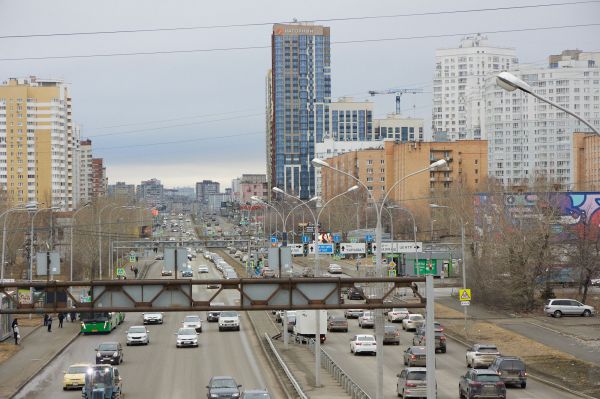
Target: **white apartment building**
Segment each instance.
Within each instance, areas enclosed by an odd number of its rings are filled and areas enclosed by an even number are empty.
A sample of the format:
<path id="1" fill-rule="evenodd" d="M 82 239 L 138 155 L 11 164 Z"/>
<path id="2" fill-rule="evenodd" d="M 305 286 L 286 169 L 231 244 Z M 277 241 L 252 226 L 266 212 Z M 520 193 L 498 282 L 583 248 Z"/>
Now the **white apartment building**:
<path id="1" fill-rule="evenodd" d="M 92 143 L 90 139 L 80 141 L 79 152 L 79 196 L 80 204 L 85 204 L 91 202 L 93 195 L 93 174 L 92 157 L 93 159 L 92 150 Z"/>
<path id="2" fill-rule="evenodd" d="M 437 49 L 435 55 L 435 65 L 433 87 L 432 133 L 446 132 L 450 141 L 461 140 L 486 139 L 485 134 L 482 129 L 483 110 L 482 97 L 486 76 L 508 70 L 518 63 L 515 49 L 490 46 L 486 36 L 479 35 L 463 38 L 458 48 Z"/>
<path id="3" fill-rule="evenodd" d="M 485 82 L 484 95 L 486 117 L 484 129 L 486 131 L 489 144 L 489 174 L 504 184 L 510 186 L 526 184 L 542 177 L 547 181 L 560 184 L 562 189 L 568 189 L 571 184 L 575 182 L 575 166 L 573 162 L 573 131 L 585 132 L 590 129 L 573 117 L 548 104 L 520 91 L 508 92 L 496 85 L 495 77 L 491 76 Z M 588 53 L 577 51 L 565 51 L 560 55 L 551 56 L 547 67 L 523 64 L 509 71 L 529 84 L 536 93 L 580 115 L 600 130 L 600 53 Z"/>

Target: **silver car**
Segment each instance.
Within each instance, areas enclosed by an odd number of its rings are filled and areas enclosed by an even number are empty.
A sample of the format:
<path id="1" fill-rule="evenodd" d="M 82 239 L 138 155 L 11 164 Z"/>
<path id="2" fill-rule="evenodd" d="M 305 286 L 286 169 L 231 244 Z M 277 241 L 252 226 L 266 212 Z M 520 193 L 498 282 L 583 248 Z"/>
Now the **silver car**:
<path id="1" fill-rule="evenodd" d="M 562 317 L 564 315 L 574 315 L 588 317 L 595 315 L 595 309 L 591 306 L 582 304 L 581 302 L 571 299 L 548 299 L 544 307 L 544 311 L 547 316 L 552 316 L 558 318 Z"/>
<path id="2" fill-rule="evenodd" d="M 398 379 L 397 382 L 397 395 L 403 398 L 427 398 L 426 372 L 426 368 L 422 367 L 407 367 L 402 370 L 401 373 L 397 374 Z"/>
<path id="3" fill-rule="evenodd" d="M 358 318 L 358 323 L 359 327 L 364 328 L 373 328 L 374 326 L 374 313 L 370 311 L 364 311 Z"/>
<path id="4" fill-rule="evenodd" d="M 410 330 L 415 330 L 423 325 L 424 325 L 424 321 L 425 321 L 423 316 L 419 314 L 410 314 L 410 315 L 402 320 L 402 326 L 403 330 L 409 331 Z"/>

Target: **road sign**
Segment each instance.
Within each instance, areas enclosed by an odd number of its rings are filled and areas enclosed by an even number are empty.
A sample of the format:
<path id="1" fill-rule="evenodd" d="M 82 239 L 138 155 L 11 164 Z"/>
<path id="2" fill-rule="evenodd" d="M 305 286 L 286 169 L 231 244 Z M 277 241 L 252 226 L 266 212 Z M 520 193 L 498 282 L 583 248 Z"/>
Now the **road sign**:
<path id="1" fill-rule="evenodd" d="M 305 243 L 309 243 L 309 236 L 303 235 L 302 238 L 302 242 Z"/>
<path id="2" fill-rule="evenodd" d="M 341 240 L 341 236 L 337 234 L 335 235 L 333 235 L 333 240 L 335 243 L 339 243 Z"/>
<path id="3" fill-rule="evenodd" d="M 334 245 L 332 244 L 318 244 L 318 250 L 319 254 L 333 254 L 334 250 Z"/>
<path id="4" fill-rule="evenodd" d="M 470 289 L 460 289 L 459 292 L 459 299 L 462 301 L 471 301 L 472 298 Z"/>
<path id="5" fill-rule="evenodd" d="M 290 248 L 292 256 L 293 255 L 302 255 L 303 253 L 303 244 L 288 244 L 289 249 Z"/>
<path id="6" fill-rule="evenodd" d="M 424 259 L 418 259 L 418 265 L 416 260 L 414 260 L 414 275 L 424 275 L 429 274 L 438 275 L 437 259 L 430 259 L 432 260 Z"/>
<path id="7" fill-rule="evenodd" d="M 278 241 L 276 236 L 271 236 L 271 243 L 277 243 Z"/>
<path id="8" fill-rule="evenodd" d="M 383 242 L 385 243 L 381 243 L 381 252 L 384 253 L 393 253 L 394 251 L 394 243 L 392 242 Z M 373 250 L 375 251 L 375 247 Z"/>
<path id="9" fill-rule="evenodd" d="M 60 256 L 57 250 L 50 252 L 38 252 L 36 258 L 37 271 L 37 275 L 42 276 L 48 275 L 47 274 L 48 269 L 50 275 L 56 275 L 61 273 L 60 266 Z M 48 258 L 50 258 L 50 265 L 47 264 Z"/>
<path id="10" fill-rule="evenodd" d="M 394 268 L 395 268 L 396 264 L 396 263 L 392 261 L 389 263 L 389 267 Z"/>
<path id="11" fill-rule="evenodd" d="M 461 305 L 464 306 L 470 306 L 470 301 L 461 301 Z"/>
<path id="12" fill-rule="evenodd" d="M 413 241 L 411 242 L 394 242 L 394 252 L 401 253 L 407 253 L 422 252 L 423 244 L 422 242 L 416 242 L 416 247 L 415 246 L 415 242 Z"/>
<path id="13" fill-rule="evenodd" d="M 129 260 L 132 263 L 136 262 L 136 256 L 134 255 L 130 255 Z"/>
<path id="14" fill-rule="evenodd" d="M 396 277 L 396 271 L 395 269 L 392 269 L 388 270 L 388 277 Z"/>
<path id="15" fill-rule="evenodd" d="M 369 234 L 368 233 L 365 237 L 365 241 L 368 242 L 372 242 L 373 240 L 373 236 Z"/>
<path id="16" fill-rule="evenodd" d="M 116 276 L 123 276 L 127 275 L 125 273 L 125 269 L 123 268 L 117 268 L 116 274 L 118 275 Z"/>
<path id="17" fill-rule="evenodd" d="M 343 254 L 363 254 L 365 253 L 366 247 L 365 243 L 340 243 L 340 253 Z"/>

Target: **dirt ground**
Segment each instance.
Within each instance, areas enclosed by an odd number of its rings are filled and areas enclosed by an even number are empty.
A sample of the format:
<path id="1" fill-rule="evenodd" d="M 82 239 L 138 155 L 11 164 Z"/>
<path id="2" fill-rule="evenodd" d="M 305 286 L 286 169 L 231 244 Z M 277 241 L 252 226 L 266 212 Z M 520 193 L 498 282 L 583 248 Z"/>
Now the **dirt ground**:
<path id="1" fill-rule="evenodd" d="M 468 334 L 465 334 L 463 317 L 462 313 L 436 303 L 436 319 L 441 321 L 449 334 L 469 343 L 482 342 L 497 344 L 500 353 L 520 356 L 526 363 L 528 370 L 536 375 L 566 386 L 577 391 L 582 392 L 594 397 L 600 397 L 600 367 L 581 361 L 574 357 L 527 338 L 521 335 L 487 322 L 469 320 L 467 324 Z"/>

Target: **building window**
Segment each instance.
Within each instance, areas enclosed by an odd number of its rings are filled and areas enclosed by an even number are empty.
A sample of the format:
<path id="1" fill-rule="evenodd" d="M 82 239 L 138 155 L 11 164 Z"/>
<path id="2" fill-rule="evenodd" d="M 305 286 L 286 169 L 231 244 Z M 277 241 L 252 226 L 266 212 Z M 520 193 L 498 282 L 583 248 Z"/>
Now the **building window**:
<path id="1" fill-rule="evenodd" d="M 373 160 L 369 159 L 368 161 L 367 159 L 367 164 L 370 165 L 374 164 L 373 163 Z"/>

